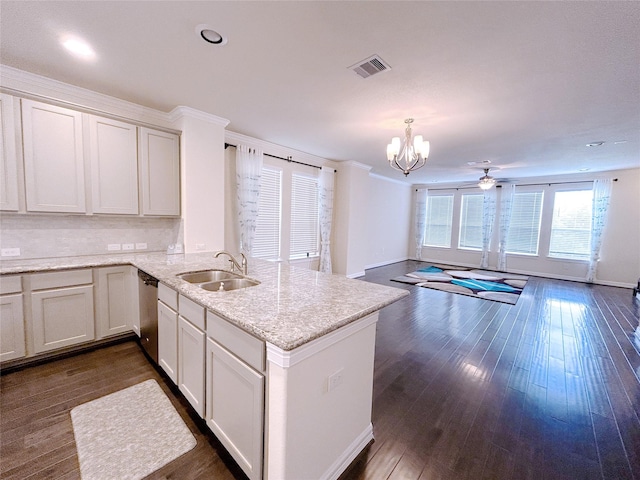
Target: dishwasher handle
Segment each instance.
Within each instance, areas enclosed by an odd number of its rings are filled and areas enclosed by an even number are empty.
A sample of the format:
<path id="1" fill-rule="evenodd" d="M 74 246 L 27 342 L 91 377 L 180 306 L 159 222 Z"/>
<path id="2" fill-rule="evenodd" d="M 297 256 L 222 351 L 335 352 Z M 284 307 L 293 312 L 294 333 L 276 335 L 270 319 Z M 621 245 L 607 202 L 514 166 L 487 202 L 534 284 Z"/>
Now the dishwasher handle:
<path id="1" fill-rule="evenodd" d="M 158 286 L 158 279 L 152 276 L 141 270 L 138 270 L 138 277 L 143 281 L 145 285 L 150 286 L 157 288 Z"/>

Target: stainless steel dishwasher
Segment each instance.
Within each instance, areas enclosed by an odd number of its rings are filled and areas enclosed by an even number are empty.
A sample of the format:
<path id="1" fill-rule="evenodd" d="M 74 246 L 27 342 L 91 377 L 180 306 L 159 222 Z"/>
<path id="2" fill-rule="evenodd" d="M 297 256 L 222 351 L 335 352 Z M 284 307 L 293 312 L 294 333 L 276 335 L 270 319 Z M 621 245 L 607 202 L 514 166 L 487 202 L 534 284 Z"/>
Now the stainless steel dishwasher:
<path id="1" fill-rule="evenodd" d="M 140 342 L 142 347 L 153 360 L 158 363 L 158 280 L 152 276 L 141 270 L 138 270 L 138 279 L 140 314 Z"/>

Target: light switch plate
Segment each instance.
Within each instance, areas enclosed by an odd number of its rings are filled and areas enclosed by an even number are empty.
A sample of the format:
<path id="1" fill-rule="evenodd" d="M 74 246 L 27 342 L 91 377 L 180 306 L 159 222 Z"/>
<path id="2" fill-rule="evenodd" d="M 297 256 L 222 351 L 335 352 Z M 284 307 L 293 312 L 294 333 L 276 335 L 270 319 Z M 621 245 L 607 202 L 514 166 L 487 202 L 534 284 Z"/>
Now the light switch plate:
<path id="1" fill-rule="evenodd" d="M 108 244 L 107 246 L 107 250 L 110 251 L 120 251 L 121 249 L 121 245 L 119 244 Z"/>
<path id="2" fill-rule="evenodd" d="M 122 250 L 127 251 L 135 250 L 134 249 L 134 244 L 132 243 L 125 243 L 127 244 L 122 244 Z"/>
<path id="3" fill-rule="evenodd" d="M 147 243 L 136 243 L 135 245 L 135 249 L 138 250 L 143 250 L 147 249 Z"/>
<path id="4" fill-rule="evenodd" d="M 21 255 L 20 248 L 2 248 L 0 253 L 2 257 L 10 257 L 19 256 Z"/>

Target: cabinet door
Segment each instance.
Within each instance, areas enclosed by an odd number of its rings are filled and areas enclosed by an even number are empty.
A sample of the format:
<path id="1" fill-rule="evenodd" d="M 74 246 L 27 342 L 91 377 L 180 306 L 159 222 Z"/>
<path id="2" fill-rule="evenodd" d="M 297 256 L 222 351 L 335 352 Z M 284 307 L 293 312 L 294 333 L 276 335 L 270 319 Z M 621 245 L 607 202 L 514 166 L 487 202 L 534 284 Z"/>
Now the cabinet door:
<path id="1" fill-rule="evenodd" d="M 206 423 L 234 458 L 250 479 L 260 479 L 262 474 L 263 448 L 264 390 L 264 378 L 208 337 L 207 341 L 206 400 Z"/>
<path id="2" fill-rule="evenodd" d="M 137 305 L 133 301 L 133 291 L 137 285 L 132 282 L 129 266 L 101 268 L 97 270 L 97 306 L 96 310 L 97 316 L 96 323 L 98 339 L 132 330 Z"/>
<path id="3" fill-rule="evenodd" d="M 4 361 L 24 357 L 26 353 L 25 346 L 25 337 L 22 298 L 22 294 L 0 296 L 0 361 Z"/>
<path id="4" fill-rule="evenodd" d="M 4 94 L 0 94 L 0 210 L 17 211 L 19 206 L 18 201 L 18 177 L 17 170 L 18 160 L 16 150 L 15 128 L 13 104 L 13 97 Z"/>
<path id="5" fill-rule="evenodd" d="M 40 353 L 89 341 L 94 340 L 94 318 L 93 285 L 80 286 L 40 291 L 31 293 L 33 329 L 34 353 Z"/>
<path id="6" fill-rule="evenodd" d="M 140 127 L 139 132 L 139 155 L 141 171 L 141 181 L 142 213 L 145 215 L 180 216 L 180 175 L 179 152 L 179 139 L 177 135 Z"/>
<path id="7" fill-rule="evenodd" d="M 82 113 L 22 98 L 23 141 L 27 210 L 43 212 L 64 212 L 81 213 L 85 212 L 85 196 L 82 129 Z"/>
<path id="8" fill-rule="evenodd" d="M 178 314 L 162 302 L 158 302 L 158 363 L 163 369 L 174 383 L 178 383 L 177 356 L 177 334 Z"/>
<path id="9" fill-rule="evenodd" d="M 92 197 L 92 209 L 94 213 L 117 214 L 138 214 L 138 177 L 137 154 L 137 137 L 136 126 L 122 122 L 90 115 L 89 122 Z"/>
<path id="10" fill-rule="evenodd" d="M 179 381 L 178 385 L 180 390 L 198 413 L 200 417 L 204 418 L 205 392 L 205 333 L 179 315 L 178 322 L 178 366 L 179 372 L 178 377 Z"/>

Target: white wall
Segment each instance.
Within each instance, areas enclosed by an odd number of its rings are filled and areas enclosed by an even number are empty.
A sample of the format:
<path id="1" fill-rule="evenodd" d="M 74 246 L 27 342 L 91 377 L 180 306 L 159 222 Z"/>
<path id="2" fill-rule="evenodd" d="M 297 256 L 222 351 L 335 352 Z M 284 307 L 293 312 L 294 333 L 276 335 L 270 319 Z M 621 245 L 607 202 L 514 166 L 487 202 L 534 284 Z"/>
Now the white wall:
<path id="1" fill-rule="evenodd" d="M 351 277 L 356 277 L 364 275 L 368 257 L 368 225 L 370 210 L 368 205 L 369 199 L 369 171 L 371 167 L 355 162 L 343 162 L 338 164 L 334 200 L 335 220 L 334 263 L 334 272 Z"/>
<path id="2" fill-rule="evenodd" d="M 549 183 L 591 181 L 597 178 L 619 178 L 613 185 L 609 217 L 607 227 L 604 234 L 600 260 L 596 276 L 596 283 L 618 286 L 629 287 L 636 285 L 640 272 L 640 169 L 634 169 L 587 175 L 548 177 L 522 180 L 521 184 L 544 183 L 545 198 L 543 202 L 543 220 L 551 218 L 551 200 L 553 192 L 564 187 L 560 185 L 548 185 Z M 511 272 L 525 273 L 555 278 L 579 281 L 585 281 L 587 270 L 587 261 L 565 260 L 548 258 L 542 241 L 539 256 L 507 255 L 507 270 Z M 428 261 L 475 267 L 480 265 L 481 252 L 449 248 L 422 247 L 422 259 Z M 497 269 L 498 226 L 496 222 L 492 242 L 489 269 Z M 459 203 L 454 203 L 454 225 L 452 235 L 452 245 L 457 245 L 457 228 L 459 224 L 456 220 L 459 209 Z M 550 222 L 541 224 L 541 237 L 549 236 Z M 411 240 L 409 246 L 411 254 L 415 256 L 415 249 Z M 456 201 L 462 192 L 470 192 L 470 190 L 461 190 L 456 193 Z M 498 194 L 498 202 L 500 197 L 500 188 Z M 434 188 L 444 188 L 440 185 Z"/>
<path id="3" fill-rule="evenodd" d="M 182 189 L 181 193 L 183 228 L 185 252 L 223 250 L 225 241 L 225 178 L 224 139 L 226 120 L 191 109 L 179 106 L 172 113 L 174 124 L 181 132 L 181 179 Z"/>
<path id="4" fill-rule="evenodd" d="M 400 261 L 405 260 L 409 257 L 410 236 L 412 219 L 412 189 L 411 185 L 389 179 L 378 175 L 370 174 L 368 181 L 367 218 L 368 240 L 365 245 L 367 251 L 366 264 L 365 268 L 370 268 Z"/>

